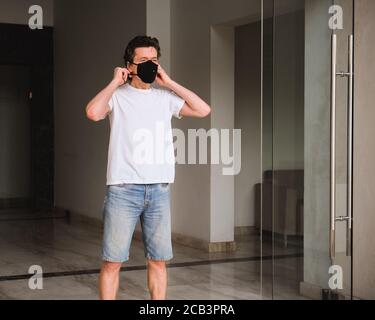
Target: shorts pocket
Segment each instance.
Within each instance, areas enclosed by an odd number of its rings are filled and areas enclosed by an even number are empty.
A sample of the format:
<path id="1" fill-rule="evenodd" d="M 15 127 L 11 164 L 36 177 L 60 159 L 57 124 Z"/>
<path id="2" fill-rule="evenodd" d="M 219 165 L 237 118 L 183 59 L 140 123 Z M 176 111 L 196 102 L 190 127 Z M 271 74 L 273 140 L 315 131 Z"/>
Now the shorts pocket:
<path id="1" fill-rule="evenodd" d="M 161 190 L 166 190 L 164 191 L 169 190 L 169 188 L 170 184 L 168 183 L 160 183 L 159 185 Z"/>

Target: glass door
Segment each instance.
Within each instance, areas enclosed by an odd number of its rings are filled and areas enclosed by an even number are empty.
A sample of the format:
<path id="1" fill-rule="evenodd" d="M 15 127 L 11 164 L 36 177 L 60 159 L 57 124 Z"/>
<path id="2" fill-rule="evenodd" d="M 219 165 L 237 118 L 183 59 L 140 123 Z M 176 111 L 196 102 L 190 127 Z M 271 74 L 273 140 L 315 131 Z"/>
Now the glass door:
<path id="1" fill-rule="evenodd" d="M 352 295 L 352 245 L 351 241 L 352 227 L 352 128 L 353 100 L 352 93 L 354 73 L 353 66 L 353 0 L 288 0 L 262 0 L 262 9 L 262 160 L 263 170 L 262 247 L 272 247 L 272 260 L 262 262 L 262 286 L 264 296 L 276 299 L 350 299 Z"/>

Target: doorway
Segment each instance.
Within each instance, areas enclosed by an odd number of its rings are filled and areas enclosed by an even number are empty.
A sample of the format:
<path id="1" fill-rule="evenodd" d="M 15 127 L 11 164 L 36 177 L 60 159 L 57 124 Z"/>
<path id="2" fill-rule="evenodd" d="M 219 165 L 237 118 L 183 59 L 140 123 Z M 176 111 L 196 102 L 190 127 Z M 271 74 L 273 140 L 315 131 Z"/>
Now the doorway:
<path id="1" fill-rule="evenodd" d="M 5 66 L 1 65 L 0 70 L 1 77 L 0 82 L 0 145 L 2 151 L 0 155 L 0 174 L 1 178 L 0 193 L 1 209 L 7 209 L 17 207 L 29 207 L 31 203 L 31 139 L 30 141 L 31 123 L 29 98 L 30 86 L 30 68 L 22 66 Z"/>
<path id="2" fill-rule="evenodd" d="M 352 215 L 353 97 L 353 18 L 353 0 L 332 1 L 324 0 L 301 1 L 263 0 L 262 4 L 263 60 L 263 85 L 262 94 L 263 128 L 273 130 L 265 132 L 263 136 L 269 138 L 262 141 L 263 164 L 266 169 L 271 163 L 271 170 L 263 170 L 262 194 L 263 243 L 267 239 L 266 235 L 271 230 L 273 262 L 263 264 L 266 273 L 273 276 L 264 279 L 273 299 L 283 299 L 287 285 L 291 283 L 300 296 L 315 299 L 352 299 Z M 279 245 L 284 242 L 284 247 L 294 246 L 300 255 L 286 259 L 276 259 L 285 250 Z M 345 23 L 340 25 L 341 18 Z"/>
<path id="3" fill-rule="evenodd" d="M 0 146 L 1 150 L 5 150 L 0 157 L 2 184 L 0 188 L 0 208 L 3 212 L 3 218 L 14 217 L 14 212 L 18 210 L 24 212 L 50 212 L 54 205 L 54 121 L 53 98 L 53 30 L 50 26 L 40 30 L 31 30 L 27 25 L 7 24 L 1 23 L 0 28 L 0 44 L 2 49 L 0 55 L 0 107 L 1 117 Z"/>

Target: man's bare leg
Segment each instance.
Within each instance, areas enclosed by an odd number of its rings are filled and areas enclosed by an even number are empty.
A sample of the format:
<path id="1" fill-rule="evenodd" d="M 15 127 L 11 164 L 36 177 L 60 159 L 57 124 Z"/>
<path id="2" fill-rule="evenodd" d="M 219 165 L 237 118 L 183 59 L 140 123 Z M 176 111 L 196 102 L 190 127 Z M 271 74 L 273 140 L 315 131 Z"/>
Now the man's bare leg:
<path id="1" fill-rule="evenodd" d="M 152 300 L 166 300 L 167 284 L 167 270 L 165 261 L 158 261 L 147 259 L 148 261 L 147 276 L 148 286 L 150 294 Z"/>
<path id="2" fill-rule="evenodd" d="M 99 282 L 100 300 L 116 300 L 118 290 L 119 286 L 119 275 L 122 263 L 115 262 L 111 262 L 103 261 L 101 270 L 99 278 Z"/>

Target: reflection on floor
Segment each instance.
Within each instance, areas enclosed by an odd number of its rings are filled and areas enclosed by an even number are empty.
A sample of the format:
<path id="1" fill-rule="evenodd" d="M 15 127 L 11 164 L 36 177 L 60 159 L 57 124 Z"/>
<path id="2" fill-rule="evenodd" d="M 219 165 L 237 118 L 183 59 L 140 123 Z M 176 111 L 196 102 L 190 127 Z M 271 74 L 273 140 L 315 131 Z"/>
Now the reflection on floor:
<path id="1" fill-rule="evenodd" d="M 101 236 L 101 228 L 77 222 L 73 223 L 62 217 L 54 217 L 50 214 L 31 214 L 24 210 L 0 211 L 0 299 L 98 299 L 97 281 L 100 266 Z M 281 244 L 277 249 L 278 259 L 274 261 L 277 271 L 273 280 L 270 272 L 272 265 L 272 246 L 264 243 L 261 252 L 259 238 L 256 234 L 236 238 L 238 250 L 234 253 L 210 253 L 173 243 L 174 258 L 168 264 L 168 299 L 257 299 L 270 298 L 272 294 L 276 299 L 300 299 L 298 292 L 299 276 L 303 260 L 297 247 L 284 248 Z M 142 241 L 133 240 L 130 255 L 130 260 L 123 265 L 125 270 L 121 272 L 121 281 L 118 299 L 150 299 L 147 288 L 146 267 Z M 43 290 L 30 290 L 28 284 L 28 270 L 31 265 L 40 265 L 44 271 Z M 260 255 L 264 256 L 263 265 L 262 297 L 260 275 Z M 274 284 L 272 293 L 272 279 Z"/>

